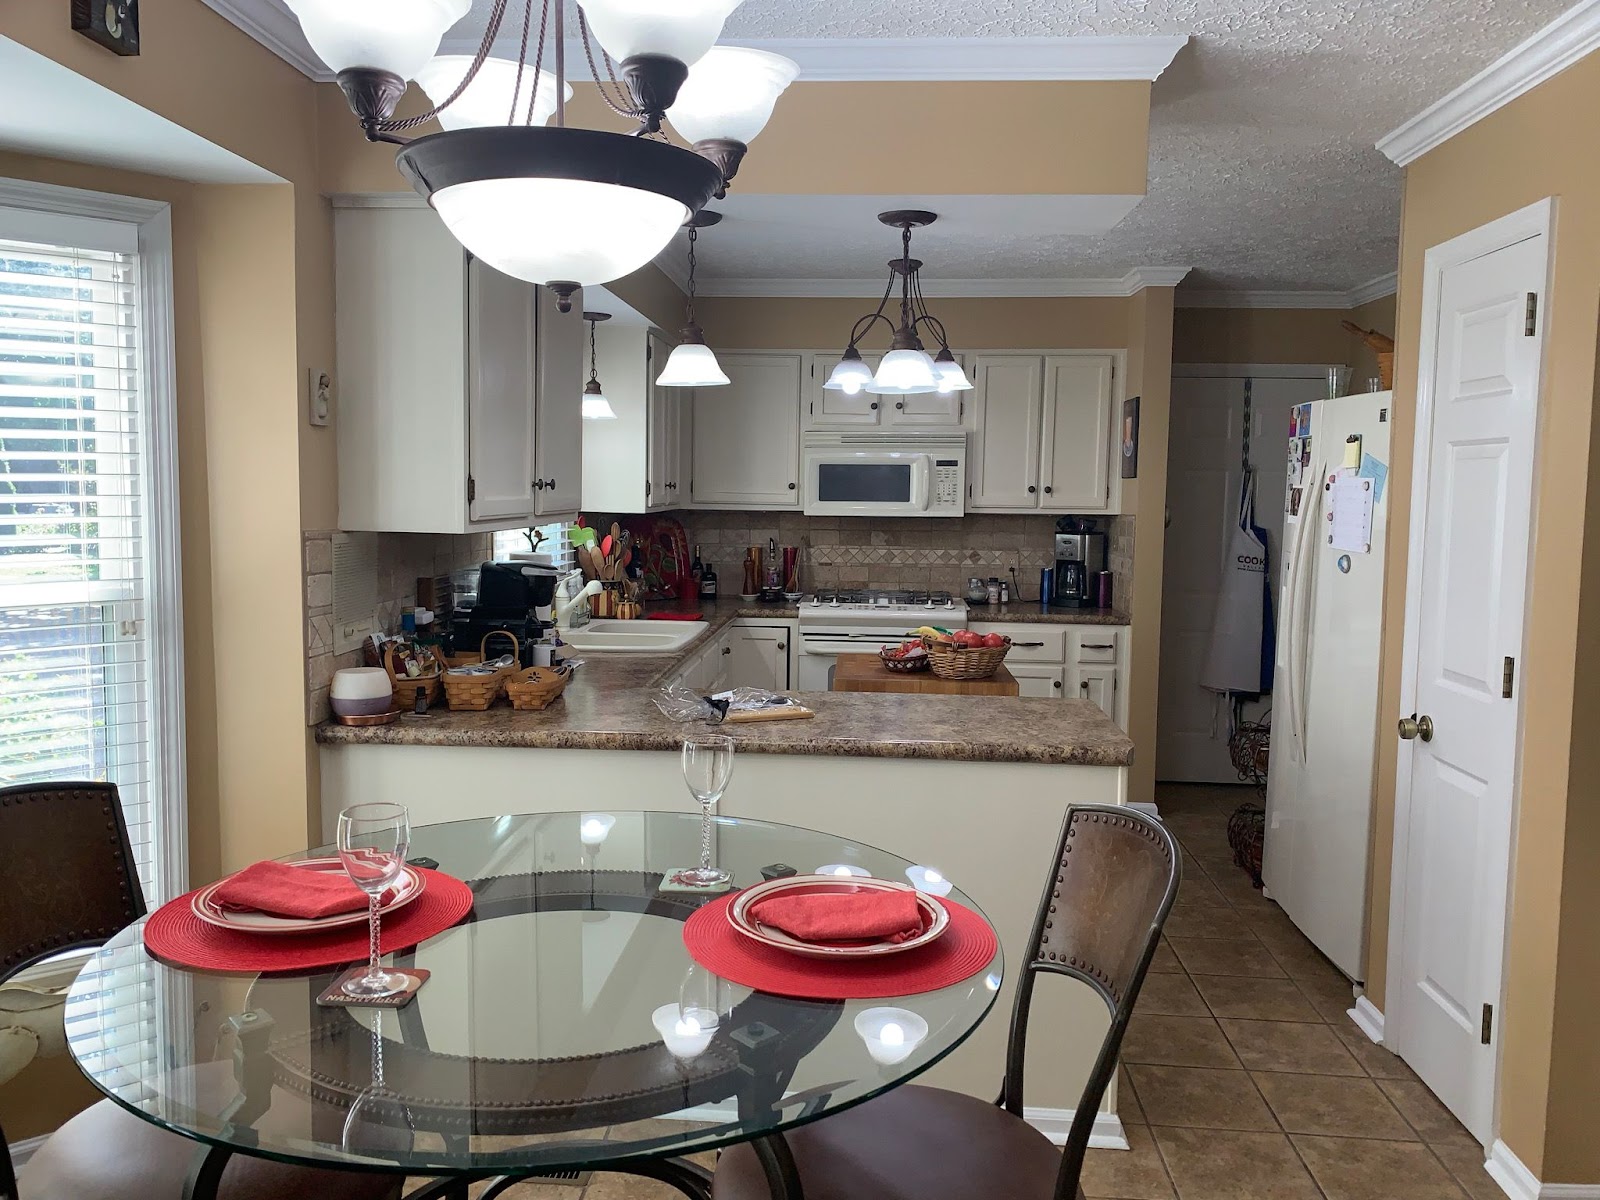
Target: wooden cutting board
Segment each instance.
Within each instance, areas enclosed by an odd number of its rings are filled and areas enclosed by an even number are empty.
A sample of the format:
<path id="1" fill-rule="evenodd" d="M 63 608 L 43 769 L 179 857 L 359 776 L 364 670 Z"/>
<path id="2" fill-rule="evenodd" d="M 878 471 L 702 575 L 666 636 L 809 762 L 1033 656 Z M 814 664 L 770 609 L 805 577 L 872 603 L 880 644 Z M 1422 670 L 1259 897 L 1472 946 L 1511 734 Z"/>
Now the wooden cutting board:
<path id="1" fill-rule="evenodd" d="M 910 674 L 890 672 L 876 654 L 842 654 L 837 657 L 832 690 L 843 692 L 1017 696 L 1020 688 L 1003 663 L 991 678 L 980 680 L 948 680 L 939 678 L 928 671 Z"/>

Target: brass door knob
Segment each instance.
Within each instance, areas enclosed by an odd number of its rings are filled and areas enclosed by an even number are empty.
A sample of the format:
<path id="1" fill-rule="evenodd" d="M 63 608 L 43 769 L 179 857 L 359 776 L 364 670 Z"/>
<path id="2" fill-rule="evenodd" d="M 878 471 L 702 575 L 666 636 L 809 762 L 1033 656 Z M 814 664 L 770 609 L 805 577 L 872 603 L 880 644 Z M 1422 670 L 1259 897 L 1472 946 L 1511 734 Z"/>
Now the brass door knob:
<path id="1" fill-rule="evenodd" d="M 1403 740 L 1410 740 L 1419 739 L 1424 742 L 1431 742 L 1433 735 L 1434 729 L 1431 717 L 1424 715 L 1419 718 L 1415 713 L 1411 716 L 1402 718 L 1398 721 L 1398 729 L 1399 737 Z"/>

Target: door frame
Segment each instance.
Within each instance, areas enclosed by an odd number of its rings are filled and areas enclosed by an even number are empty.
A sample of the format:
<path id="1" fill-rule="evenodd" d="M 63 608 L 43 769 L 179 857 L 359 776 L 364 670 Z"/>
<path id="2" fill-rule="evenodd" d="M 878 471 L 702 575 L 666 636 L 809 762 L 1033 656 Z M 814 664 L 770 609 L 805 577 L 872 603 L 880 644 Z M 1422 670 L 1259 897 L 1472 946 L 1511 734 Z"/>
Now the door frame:
<path id="1" fill-rule="evenodd" d="M 1531 480 L 1538 480 L 1541 456 L 1540 415 L 1547 372 L 1547 334 L 1551 320 L 1550 282 L 1553 272 L 1556 226 L 1556 199 L 1548 197 L 1425 250 L 1409 507 L 1404 629 L 1401 655 L 1400 712 L 1415 711 L 1421 611 L 1420 581 L 1424 552 L 1434 410 L 1435 365 L 1444 271 L 1537 236 L 1546 237 L 1546 257 L 1540 289 L 1543 311 L 1537 328 L 1539 367 L 1536 381 Z M 1412 773 L 1416 748 L 1412 741 L 1400 741 L 1396 765 L 1383 1041 L 1394 1049 L 1404 1040 L 1406 1002 L 1402 979 Z M 1524 687 L 1513 699 L 1517 746 L 1511 783 L 1511 818 L 1504 872 L 1489 884 L 1500 888 L 1501 941 L 1495 1003 L 1502 1020 L 1496 1027 L 1491 1085 L 1492 1134 L 1499 1134 L 1499 1084 L 1502 1075 L 1506 942 L 1509 928 L 1510 880 L 1520 816 Z M 1527 544 L 1531 554 L 1538 520 L 1537 492 L 1531 497 Z M 1525 658 L 1528 626 L 1525 607 L 1519 658 Z"/>

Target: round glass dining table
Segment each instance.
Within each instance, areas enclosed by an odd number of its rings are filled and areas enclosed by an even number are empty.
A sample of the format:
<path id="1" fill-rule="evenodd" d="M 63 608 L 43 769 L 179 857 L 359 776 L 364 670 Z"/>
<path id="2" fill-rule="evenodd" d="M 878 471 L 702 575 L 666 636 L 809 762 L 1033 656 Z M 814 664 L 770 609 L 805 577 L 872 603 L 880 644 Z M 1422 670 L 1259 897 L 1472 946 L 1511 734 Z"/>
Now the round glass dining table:
<path id="1" fill-rule="evenodd" d="M 468 1181 L 617 1171 L 661 1179 L 691 1196 L 709 1196 L 709 1175 L 687 1157 L 735 1143 L 754 1142 L 776 1195 L 797 1190 L 782 1131 L 848 1108 L 923 1073 L 963 1042 L 989 1012 L 1001 984 L 1002 953 L 966 981 L 936 991 L 872 1000 L 807 1000 L 756 991 L 713 977 L 686 953 L 682 924 L 707 898 L 659 889 L 665 872 L 699 861 L 699 815 L 616 811 L 507 816 L 414 828 L 409 854 L 471 884 L 475 906 L 464 922 L 390 959 L 431 973 L 412 1001 L 399 1009 L 318 1006 L 318 997 L 341 972 L 225 976 L 166 964 L 146 952 L 141 918 L 94 953 L 68 996 L 67 1039 L 79 1066 L 101 1090 L 135 1114 L 200 1142 L 188 1195 L 209 1200 L 231 1152 L 308 1165 L 396 1173 L 431 1180 L 411 1193 L 418 1200 L 464 1196 Z M 821 831 L 720 817 L 716 823 L 717 860 L 739 888 L 763 881 L 763 869 L 853 865 L 881 878 L 905 881 L 907 859 Z M 927 1034 L 899 1061 L 856 1031 L 857 1014 L 879 1007 L 903 1008 L 926 1022 Z M 717 1012 L 714 1032 L 679 1024 L 679 1004 Z M 954 889 L 949 898 L 978 911 L 969 897 Z"/>

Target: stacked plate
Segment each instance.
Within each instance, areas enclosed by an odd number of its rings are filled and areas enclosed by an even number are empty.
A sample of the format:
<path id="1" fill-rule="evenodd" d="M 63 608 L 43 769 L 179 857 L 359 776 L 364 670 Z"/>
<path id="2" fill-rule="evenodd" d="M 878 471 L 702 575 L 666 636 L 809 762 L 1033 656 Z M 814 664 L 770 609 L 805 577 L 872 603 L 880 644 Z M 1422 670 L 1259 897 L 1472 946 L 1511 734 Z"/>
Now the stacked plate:
<path id="1" fill-rule="evenodd" d="M 930 944 L 944 934 L 950 922 L 947 910 L 932 898 L 904 884 L 870 877 L 844 877 L 832 875 L 803 875 L 770 881 L 739 892 L 725 911 L 735 931 L 764 946 L 807 957 L 832 960 L 874 958 L 906 952 Z M 807 942 L 752 917 L 751 910 L 763 901 L 781 896 L 786 898 L 829 895 L 867 895 L 873 893 L 910 892 L 916 899 L 920 920 L 919 932 L 903 940 Z"/>
<path id="2" fill-rule="evenodd" d="M 255 934 L 312 934 L 365 923 L 370 915 L 366 908 L 316 919 L 280 917 L 261 912 L 226 909 L 215 901 L 215 893 L 228 880 L 224 879 L 196 892 L 191 899 L 192 910 L 199 919 L 215 927 Z M 379 915 L 385 916 L 411 903 L 423 893 L 423 879 L 413 867 L 405 866 L 397 882 L 382 896 Z M 296 861 L 288 865 L 300 869 L 344 875 L 344 868 L 337 856 Z"/>

